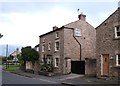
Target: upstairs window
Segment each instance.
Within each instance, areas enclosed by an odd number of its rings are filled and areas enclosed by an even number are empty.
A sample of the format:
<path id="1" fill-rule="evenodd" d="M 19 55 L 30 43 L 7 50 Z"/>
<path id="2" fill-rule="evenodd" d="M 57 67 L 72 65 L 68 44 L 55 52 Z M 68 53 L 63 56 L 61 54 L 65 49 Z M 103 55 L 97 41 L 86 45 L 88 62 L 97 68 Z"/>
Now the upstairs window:
<path id="1" fill-rule="evenodd" d="M 60 49 L 59 45 L 59 41 L 55 42 L 55 51 L 59 51 L 59 47 Z"/>
<path id="2" fill-rule="evenodd" d="M 75 28 L 74 31 L 74 36 L 81 36 L 81 32 L 79 28 Z"/>
<path id="3" fill-rule="evenodd" d="M 119 54 L 117 55 L 116 56 L 116 66 L 120 66 L 120 54 Z"/>
<path id="4" fill-rule="evenodd" d="M 120 26 L 116 26 L 115 29 L 115 38 L 119 38 L 120 36 Z"/>
<path id="5" fill-rule="evenodd" d="M 56 32 L 56 38 L 59 38 L 59 34 L 60 33 Z"/>
<path id="6" fill-rule="evenodd" d="M 45 42 L 45 38 L 43 38 L 43 42 Z"/>
<path id="7" fill-rule="evenodd" d="M 45 44 L 43 44 L 42 47 L 42 52 L 45 52 Z"/>
<path id="8" fill-rule="evenodd" d="M 51 43 L 48 43 L 48 50 L 51 50 Z"/>

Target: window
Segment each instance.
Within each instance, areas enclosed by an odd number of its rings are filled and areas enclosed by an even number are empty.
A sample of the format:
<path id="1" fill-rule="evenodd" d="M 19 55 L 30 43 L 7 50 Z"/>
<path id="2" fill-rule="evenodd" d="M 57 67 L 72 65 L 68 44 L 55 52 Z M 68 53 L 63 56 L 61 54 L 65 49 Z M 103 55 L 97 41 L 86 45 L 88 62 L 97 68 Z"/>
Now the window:
<path id="1" fill-rule="evenodd" d="M 74 36 L 81 36 L 81 32 L 80 29 L 76 28 L 75 30 L 74 28 Z"/>
<path id="2" fill-rule="evenodd" d="M 43 44 L 42 47 L 42 52 L 45 52 L 45 44 Z"/>
<path id="3" fill-rule="evenodd" d="M 47 64 L 51 64 L 51 60 L 50 57 L 47 57 Z"/>
<path id="4" fill-rule="evenodd" d="M 43 38 L 43 42 L 45 42 L 45 38 Z"/>
<path id="5" fill-rule="evenodd" d="M 56 32 L 56 38 L 59 38 L 59 34 L 60 33 Z"/>
<path id="6" fill-rule="evenodd" d="M 55 58 L 55 67 L 58 67 L 59 65 L 59 58 Z"/>
<path id="7" fill-rule="evenodd" d="M 51 50 L 51 43 L 48 43 L 48 50 Z"/>
<path id="8" fill-rule="evenodd" d="M 120 66 L 120 54 L 118 55 L 116 55 L 116 66 Z"/>
<path id="9" fill-rule="evenodd" d="M 116 38 L 120 37 L 120 26 L 116 26 L 115 29 L 115 36 Z"/>
<path id="10" fill-rule="evenodd" d="M 55 43 L 55 51 L 59 51 L 59 41 L 58 41 L 56 42 Z"/>
<path id="11" fill-rule="evenodd" d="M 39 51 L 39 47 L 38 48 L 37 46 L 36 51 Z"/>

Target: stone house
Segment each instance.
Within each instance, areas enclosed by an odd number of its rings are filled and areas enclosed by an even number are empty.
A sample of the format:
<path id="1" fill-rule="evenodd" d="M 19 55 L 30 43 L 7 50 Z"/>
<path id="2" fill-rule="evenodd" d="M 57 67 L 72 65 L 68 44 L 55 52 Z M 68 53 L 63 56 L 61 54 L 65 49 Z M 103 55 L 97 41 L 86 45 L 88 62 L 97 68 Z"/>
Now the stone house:
<path id="1" fill-rule="evenodd" d="M 21 53 L 18 48 L 8 56 L 12 56 L 13 57 L 13 61 L 15 62 L 19 61 L 18 60 L 17 54 L 18 55 Z"/>
<path id="2" fill-rule="evenodd" d="M 86 15 L 82 14 L 81 14 L 77 17 L 80 18 L 76 21 L 65 25 L 59 28 L 55 26 L 54 28 L 53 26 L 53 31 L 51 31 L 42 35 L 39 36 L 39 40 L 40 40 L 39 44 L 40 62 L 42 64 L 46 61 L 47 65 L 48 64 L 52 63 L 53 67 L 54 73 L 59 74 L 67 74 L 76 71 L 83 71 L 82 74 L 92 75 L 96 74 L 95 67 L 96 69 L 95 52 L 96 34 L 95 28 L 86 21 Z M 78 63 L 82 63 L 83 64 L 78 64 Z M 74 70 L 74 69 L 78 69 L 79 70 Z M 83 69 L 80 69 L 81 68 Z"/>
<path id="3" fill-rule="evenodd" d="M 96 50 L 97 66 L 97 73 L 98 77 L 103 77 L 101 76 L 108 77 L 114 77 L 118 76 L 118 69 L 117 69 L 120 65 L 120 8 L 119 8 L 112 14 L 103 22 L 96 28 Z"/>
<path id="4" fill-rule="evenodd" d="M 37 44 L 34 48 L 38 53 L 39 51 L 39 44 Z"/>

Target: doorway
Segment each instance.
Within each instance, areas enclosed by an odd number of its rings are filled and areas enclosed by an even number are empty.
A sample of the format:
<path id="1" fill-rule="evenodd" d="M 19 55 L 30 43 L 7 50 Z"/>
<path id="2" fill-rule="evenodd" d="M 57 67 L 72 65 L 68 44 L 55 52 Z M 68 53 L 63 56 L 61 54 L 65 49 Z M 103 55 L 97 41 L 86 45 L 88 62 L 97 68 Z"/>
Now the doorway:
<path id="1" fill-rule="evenodd" d="M 109 54 L 103 54 L 101 58 L 101 75 L 104 76 L 108 76 L 109 74 Z"/>

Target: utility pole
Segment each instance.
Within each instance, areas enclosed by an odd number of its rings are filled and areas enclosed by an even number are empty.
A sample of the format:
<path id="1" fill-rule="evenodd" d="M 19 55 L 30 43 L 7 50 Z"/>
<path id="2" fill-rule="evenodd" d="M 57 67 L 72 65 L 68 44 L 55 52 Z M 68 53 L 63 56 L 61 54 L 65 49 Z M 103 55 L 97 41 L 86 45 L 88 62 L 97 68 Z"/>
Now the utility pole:
<path id="1" fill-rule="evenodd" d="M 9 66 L 8 59 L 8 43 L 6 46 L 6 70 Z"/>

